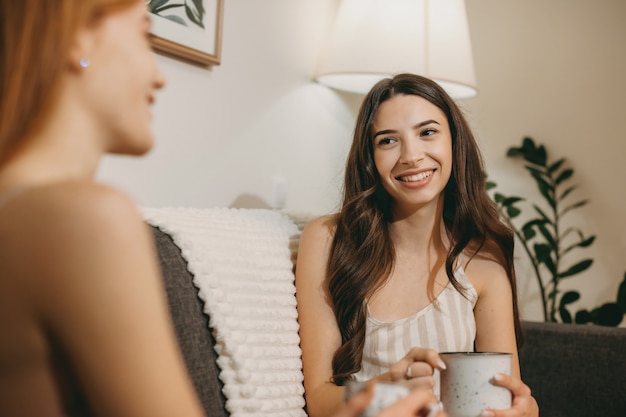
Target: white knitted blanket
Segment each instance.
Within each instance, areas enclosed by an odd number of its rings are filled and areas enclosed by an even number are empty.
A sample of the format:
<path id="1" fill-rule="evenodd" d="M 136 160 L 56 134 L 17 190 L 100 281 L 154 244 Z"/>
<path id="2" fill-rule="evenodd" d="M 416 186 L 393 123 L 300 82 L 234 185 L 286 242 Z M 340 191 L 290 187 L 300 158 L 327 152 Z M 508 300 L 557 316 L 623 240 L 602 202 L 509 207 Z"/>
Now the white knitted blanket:
<path id="1" fill-rule="evenodd" d="M 287 216 L 270 210 L 217 208 L 209 209 L 177 208 L 143 208 L 143 214 L 147 222 L 170 234 L 187 262 L 210 322 L 216 341 L 216 349 L 227 409 L 233 417 L 304 417 L 303 378 L 299 341 L 293 266 L 290 249 L 290 239 L 299 234 L 298 228 Z"/>

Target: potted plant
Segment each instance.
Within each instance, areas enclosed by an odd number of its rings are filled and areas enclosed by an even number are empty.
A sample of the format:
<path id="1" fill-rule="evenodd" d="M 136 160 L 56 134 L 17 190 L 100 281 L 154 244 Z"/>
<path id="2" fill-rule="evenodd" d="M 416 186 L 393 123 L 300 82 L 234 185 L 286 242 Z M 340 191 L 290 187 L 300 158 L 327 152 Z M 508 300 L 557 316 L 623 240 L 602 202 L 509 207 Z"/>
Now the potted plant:
<path id="1" fill-rule="evenodd" d="M 573 319 L 567 306 L 580 299 L 580 293 L 576 291 L 561 292 L 560 287 L 561 281 L 583 272 L 592 266 L 594 259 L 586 258 L 579 260 L 572 264 L 565 264 L 563 257 L 573 251 L 579 251 L 592 245 L 595 239 L 594 235 L 587 236 L 579 227 L 563 228 L 563 218 L 569 213 L 587 204 L 589 200 L 578 200 L 571 203 L 573 192 L 578 186 L 569 184 L 575 171 L 568 167 L 564 158 L 551 162 L 544 145 L 537 145 L 530 137 L 525 137 L 520 147 L 510 147 L 507 152 L 507 157 L 525 160 L 526 170 L 534 181 L 543 200 L 542 204 L 528 201 L 520 196 L 508 196 L 496 191 L 493 195 L 504 219 L 512 228 L 524 251 L 530 260 L 539 286 L 545 321 L 569 323 L 592 323 L 617 327 L 626 313 L 626 275 L 618 290 L 617 301 L 604 304 L 591 310 L 579 310 Z M 533 212 L 525 221 L 520 224 L 523 203 L 532 207 Z M 487 190 L 495 190 L 496 184 L 492 181 L 487 181 Z"/>

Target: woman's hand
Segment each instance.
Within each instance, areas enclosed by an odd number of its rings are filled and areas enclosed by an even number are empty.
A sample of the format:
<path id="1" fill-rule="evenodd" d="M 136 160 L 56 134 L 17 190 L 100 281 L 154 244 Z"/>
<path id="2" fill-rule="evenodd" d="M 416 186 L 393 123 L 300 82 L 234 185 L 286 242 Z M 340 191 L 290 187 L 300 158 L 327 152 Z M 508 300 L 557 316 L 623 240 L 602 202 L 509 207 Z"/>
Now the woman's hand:
<path id="1" fill-rule="evenodd" d="M 493 409 L 486 410 L 482 413 L 483 417 L 539 417 L 539 412 L 538 405 L 534 397 L 532 397 L 530 388 L 518 378 L 504 374 L 497 374 L 494 378 L 494 384 L 511 390 L 512 396 L 512 405 L 510 409 L 497 410 Z"/>
<path id="2" fill-rule="evenodd" d="M 392 382 L 399 382 L 412 389 L 419 388 L 426 388 L 431 389 L 435 386 L 433 377 L 434 369 L 442 370 L 446 368 L 445 364 L 435 350 L 413 347 L 402 359 L 391 366 L 389 372 L 390 378 Z"/>
<path id="3" fill-rule="evenodd" d="M 412 391 L 409 395 L 399 400 L 390 406 L 377 413 L 374 417 L 413 417 L 417 416 L 424 417 L 446 417 L 446 415 L 437 404 L 436 399 L 431 390 L 427 389 L 417 389 Z M 374 383 L 370 383 L 367 388 L 353 395 L 347 403 L 334 417 L 359 417 L 364 412 L 374 395 Z"/>

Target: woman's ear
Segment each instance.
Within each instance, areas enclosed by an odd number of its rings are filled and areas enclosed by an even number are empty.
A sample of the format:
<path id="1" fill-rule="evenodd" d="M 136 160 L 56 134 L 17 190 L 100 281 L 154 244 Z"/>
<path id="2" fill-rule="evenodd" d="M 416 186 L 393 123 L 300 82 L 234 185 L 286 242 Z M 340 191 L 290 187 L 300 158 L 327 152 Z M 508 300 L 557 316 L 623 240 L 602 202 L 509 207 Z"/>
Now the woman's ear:
<path id="1" fill-rule="evenodd" d="M 86 27 L 79 30 L 69 51 L 68 58 L 68 65 L 71 71 L 79 72 L 90 66 L 93 54 L 95 50 L 96 40 L 96 31 L 97 27 Z"/>

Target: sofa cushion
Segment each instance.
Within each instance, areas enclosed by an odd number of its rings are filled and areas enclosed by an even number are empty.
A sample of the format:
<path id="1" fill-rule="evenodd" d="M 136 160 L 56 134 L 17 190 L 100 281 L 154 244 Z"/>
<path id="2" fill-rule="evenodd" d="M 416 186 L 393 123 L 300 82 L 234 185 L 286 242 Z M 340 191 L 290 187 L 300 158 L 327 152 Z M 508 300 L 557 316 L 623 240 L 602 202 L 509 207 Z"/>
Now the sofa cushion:
<path id="1" fill-rule="evenodd" d="M 592 416 L 613 417 L 626 417 L 626 329 L 587 325 L 527 322 L 523 322 L 525 340 L 520 352 L 520 362 L 522 378 L 529 386 L 538 402 L 541 416 L 552 417 L 588 417 Z"/>
<path id="2" fill-rule="evenodd" d="M 195 388 L 208 416 L 215 417 L 226 417 L 230 414 L 225 410 L 225 398 L 222 392 L 223 385 L 219 377 L 219 369 L 216 363 L 217 355 L 214 349 L 215 341 L 211 333 L 208 329 L 209 318 L 203 311 L 203 303 L 198 297 L 198 291 L 193 282 L 193 278 L 187 269 L 187 264 L 181 255 L 181 251 L 174 243 L 170 236 L 156 228 L 152 227 L 154 234 L 171 313 L 181 349 Z"/>

